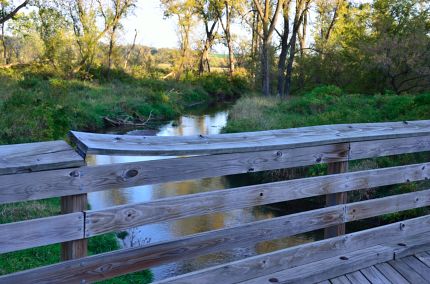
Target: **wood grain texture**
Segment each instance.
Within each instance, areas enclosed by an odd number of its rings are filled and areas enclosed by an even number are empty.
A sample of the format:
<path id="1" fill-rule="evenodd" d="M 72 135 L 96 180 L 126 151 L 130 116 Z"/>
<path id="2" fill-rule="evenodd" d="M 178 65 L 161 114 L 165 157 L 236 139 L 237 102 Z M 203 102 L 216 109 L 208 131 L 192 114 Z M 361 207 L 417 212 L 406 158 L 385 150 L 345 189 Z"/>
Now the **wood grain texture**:
<path id="1" fill-rule="evenodd" d="M 398 272 L 408 281 L 411 283 L 416 284 L 428 284 L 428 281 L 421 276 L 404 262 L 403 259 L 399 259 L 395 260 L 392 260 L 387 263 L 391 266 Z"/>
<path id="2" fill-rule="evenodd" d="M 427 280 L 430 281 L 430 268 L 423 263 L 417 258 L 414 256 L 408 256 L 401 259 L 412 269 L 419 274 L 422 278 Z"/>
<path id="3" fill-rule="evenodd" d="M 345 276 L 343 275 L 332 279 L 330 279 L 331 284 L 352 284 L 352 282 Z M 362 283 L 365 284 L 367 283 Z"/>
<path id="4" fill-rule="evenodd" d="M 85 163 L 83 159 L 64 141 L 52 141 L 50 142 L 44 142 L 23 144 L 5 145 L 0 146 L 0 175 L 40 171 L 55 169 L 67 168 L 83 166 Z"/>
<path id="5" fill-rule="evenodd" d="M 371 267 L 364 268 L 360 270 L 365 277 L 373 284 L 388 284 L 392 283 L 375 267 L 373 266 L 369 266 Z"/>
<path id="6" fill-rule="evenodd" d="M 352 284 L 374 284 L 367 280 L 367 279 L 360 271 L 356 271 L 345 275 Z"/>
<path id="7" fill-rule="evenodd" d="M 295 267 L 245 281 L 240 283 L 255 284 L 269 284 L 273 283 L 273 279 L 277 279 L 276 283 L 314 283 L 323 279 L 328 279 L 351 272 L 379 263 L 391 260 L 393 256 L 391 249 L 381 246 L 374 246 L 372 247 L 352 252 L 345 255 L 346 259 L 342 259 L 338 256 L 311 263 L 301 266 Z"/>
<path id="8" fill-rule="evenodd" d="M 381 263 L 374 266 L 392 283 L 401 284 L 410 284 L 404 277 L 391 266 L 387 263 Z"/>
<path id="9" fill-rule="evenodd" d="M 400 138 L 381 140 L 371 141 L 355 142 L 351 142 L 350 147 L 351 145 L 350 156 L 350 160 L 354 160 L 368 158 L 394 155 L 419 152 L 430 151 L 430 136 L 421 136 L 419 137 L 414 137 Z"/>
<path id="10" fill-rule="evenodd" d="M 344 192 L 393 184 L 423 180 L 430 177 L 430 163 L 420 164 L 355 172 L 277 182 L 208 192 L 161 199 L 153 201 L 117 206 L 100 210 L 91 210 L 86 212 L 86 233 L 87 237 L 110 231 L 118 231 L 141 225 L 219 212 L 303 198 L 332 193 Z"/>
<path id="11" fill-rule="evenodd" d="M 215 283 L 235 283 L 268 274 L 328 258 L 346 254 L 358 250 L 369 247 L 388 243 L 393 244 L 405 241 L 415 235 L 421 235 L 424 237 L 430 237 L 430 233 L 428 227 L 430 224 L 430 216 L 424 216 L 408 220 L 345 235 L 333 238 L 301 245 L 228 263 L 193 272 L 164 280 L 158 283 L 165 283 L 189 284 L 194 283 L 206 284 Z M 395 247 L 391 247 L 394 256 Z"/>
<path id="12" fill-rule="evenodd" d="M 419 260 L 430 268 L 430 254 L 429 254 L 426 252 L 418 252 L 420 253 L 416 253 L 415 255 Z"/>
<path id="13" fill-rule="evenodd" d="M 51 244 L 83 238 L 84 226 L 84 214 L 81 212 L 64 215 L 60 215 L 51 217 L 35 219 L 26 221 L 4 224 L 0 224 L 0 253 L 15 251 L 29 248 Z"/>
<path id="14" fill-rule="evenodd" d="M 426 190 L 391 196 L 387 197 L 352 203 L 345 205 L 346 209 L 346 218 L 347 222 L 364 219 L 389 213 L 398 212 L 415 208 L 425 207 L 430 205 L 430 189 Z"/>
<path id="15" fill-rule="evenodd" d="M 0 202 L 6 203 L 21 200 L 28 200 L 76 194 L 88 192 L 143 185 L 219 176 L 267 170 L 338 161 L 347 159 L 346 155 L 348 148 L 348 144 L 337 144 L 309 148 L 291 149 L 283 151 L 268 151 L 248 153 L 202 156 L 197 156 L 185 158 L 178 158 L 96 166 L 89 166 L 71 170 L 61 170 L 27 174 L 0 176 Z"/>
<path id="16" fill-rule="evenodd" d="M 181 155 L 235 153 L 242 152 L 274 150 L 281 148 L 291 148 L 358 141 L 399 138 L 430 135 L 430 120 L 418 121 L 358 124 L 348 124 L 328 125 L 266 131 L 230 134 L 222 134 L 202 136 L 162 137 L 99 134 L 76 132 L 71 131 L 70 136 L 79 141 L 83 150 L 90 154 L 150 155 Z"/>
<path id="17" fill-rule="evenodd" d="M 347 192 L 342 192 L 338 193 L 326 194 L 326 206 L 330 206 L 347 203 Z M 348 161 L 344 161 L 340 162 L 330 163 L 328 165 L 328 171 L 327 169 L 329 175 L 333 174 L 344 173 L 348 171 Z M 324 233 L 324 238 L 329 238 L 345 234 L 345 224 L 341 224 L 336 226 L 325 228 Z"/>
<path id="18" fill-rule="evenodd" d="M 88 252 L 87 243 L 87 239 L 80 239 L 78 240 L 69 241 L 61 243 L 61 257 L 62 261 L 79 258 L 87 256 Z M 68 196 L 61 198 L 61 214 L 67 214 L 77 212 L 81 212 L 85 211 L 88 207 L 87 194 L 82 194 L 78 195 Z"/>

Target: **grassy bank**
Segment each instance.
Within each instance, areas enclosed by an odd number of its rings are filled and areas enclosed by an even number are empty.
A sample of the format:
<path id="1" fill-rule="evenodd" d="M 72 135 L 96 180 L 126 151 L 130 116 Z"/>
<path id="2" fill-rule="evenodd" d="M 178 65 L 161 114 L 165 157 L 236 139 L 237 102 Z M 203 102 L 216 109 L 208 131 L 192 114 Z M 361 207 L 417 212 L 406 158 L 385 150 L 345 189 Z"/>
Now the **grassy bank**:
<path id="1" fill-rule="evenodd" d="M 430 93 L 424 94 L 409 95 L 380 94 L 374 95 L 346 94 L 339 88 L 332 86 L 324 86 L 315 89 L 306 94 L 294 96 L 287 100 L 283 100 L 273 97 L 268 98 L 260 97 L 244 97 L 237 102 L 230 113 L 228 124 L 224 131 L 229 132 L 237 132 L 287 128 L 317 125 L 345 123 L 358 123 L 375 122 L 430 119 Z"/>
<path id="2" fill-rule="evenodd" d="M 108 81 L 100 70 L 93 70 L 93 80 L 70 79 L 59 76 L 57 72 L 46 65 L 35 65 L 30 66 L 0 69 L 0 123 L 0 144 L 20 143 L 45 140 L 62 139 L 70 129 L 97 131 L 105 127 L 104 117 L 114 119 L 127 117 L 131 121 L 139 122 L 144 121 L 151 115 L 151 119 L 156 121 L 175 118 L 185 111 L 189 106 L 237 98 L 246 90 L 246 80 L 236 77 L 231 79 L 222 74 L 215 74 L 199 77 L 192 77 L 186 81 L 163 80 L 144 77 L 135 77 L 122 72 L 112 72 Z"/>

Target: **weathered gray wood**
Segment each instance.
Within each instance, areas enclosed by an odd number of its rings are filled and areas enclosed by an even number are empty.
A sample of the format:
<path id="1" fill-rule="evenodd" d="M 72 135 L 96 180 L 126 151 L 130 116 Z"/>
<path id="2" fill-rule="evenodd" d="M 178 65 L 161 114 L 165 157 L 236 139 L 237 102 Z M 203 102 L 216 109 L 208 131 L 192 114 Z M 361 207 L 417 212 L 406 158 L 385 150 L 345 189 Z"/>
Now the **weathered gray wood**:
<path id="1" fill-rule="evenodd" d="M 62 261 L 79 258 L 87 256 L 88 251 L 87 246 L 87 239 L 80 239 L 77 240 L 70 241 L 61 243 L 61 257 Z M 61 214 L 67 214 L 77 212 L 81 212 L 85 211 L 88 207 L 87 194 L 82 194 L 78 195 L 68 196 L 61 198 Z"/>
<path id="2" fill-rule="evenodd" d="M 391 266 L 387 263 L 381 263 L 374 266 L 392 283 L 395 284 L 410 284 L 404 277 Z"/>
<path id="3" fill-rule="evenodd" d="M 107 165 L 82 167 L 74 170 L 59 170 L 40 173 L 24 174 L 17 176 L 0 176 L 0 201 L 9 202 L 21 195 L 20 199 L 26 197 L 27 200 L 52 196 L 52 191 L 61 191 L 57 194 L 66 195 L 77 194 L 77 190 L 85 192 L 135 186 L 210 177 L 275 169 L 338 161 L 346 159 L 345 154 L 348 148 L 347 144 L 337 144 L 309 148 L 291 149 L 283 151 L 272 151 L 190 157 Z"/>
<path id="4" fill-rule="evenodd" d="M 427 251 L 430 250 L 430 239 L 426 237 L 428 236 L 422 235 L 418 235 L 411 237 L 404 241 L 400 243 L 395 243 L 391 246 L 395 248 L 395 259 L 399 259 L 408 256 L 421 252 Z"/>
<path id="5" fill-rule="evenodd" d="M 399 243 L 416 235 L 421 235 L 424 237 L 430 237 L 430 233 L 428 227 L 430 224 L 430 216 L 424 216 L 412 219 L 341 236 L 316 242 L 309 243 L 293 247 L 224 264 L 193 272 L 168 279 L 159 283 L 192 283 L 207 284 L 216 282 L 225 283 L 235 283 L 268 274 L 328 258 L 350 253 L 354 251 L 373 246 L 388 243 Z M 394 252 L 396 248 L 390 250 Z"/>
<path id="6" fill-rule="evenodd" d="M 391 282 L 378 270 L 373 266 L 365 268 L 364 268 L 360 270 L 366 278 L 367 279 L 373 284 L 391 284 Z"/>
<path id="7" fill-rule="evenodd" d="M 402 122 L 359 124 L 345 124 L 318 126 L 256 132 L 211 135 L 205 136 L 161 137 L 120 135 L 98 134 L 78 132 L 70 132 L 73 138 L 80 141 L 81 148 L 89 154 L 151 155 L 176 155 L 232 153 L 267 150 L 272 150 L 282 148 L 291 148 L 358 141 L 424 136 L 430 134 L 430 121 L 411 121 L 406 123 Z"/>
<path id="8" fill-rule="evenodd" d="M 349 284 L 353 283 L 345 276 L 343 275 L 332 279 L 330 279 L 330 282 L 333 284 Z"/>
<path id="9" fill-rule="evenodd" d="M 264 276 L 248 280 L 240 283 L 255 284 L 273 283 L 273 279 L 277 279 L 277 283 L 314 283 L 321 279 L 328 279 L 364 268 L 372 265 L 390 260 L 393 256 L 391 249 L 381 246 L 374 246 L 369 248 L 353 252 L 345 255 L 346 258 L 342 259 L 338 256 L 311 263 L 301 266 L 295 267 Z"/>
<path id="10" fill-rule="evenodd" d="M 430 281 L 430 268 L 420 261 L 414 256 L 409 256 L 402 258 L 403 262 L 404 262 L 421 276 L 425 279 Z"/>
<path id="11" fill-rule="evenodd" d="M 326 206 L 330 206 L 347 203 L 347 192 L 340 192 L 342 193 L 326 194 Z M 348 161 L 344 161 L 342 162 L 328 163 L 328 174 L 344 173 L 348 171 Z M 345 223 L 339 225 L 331 227 L 325 228 L 324 233 L 324 238 L 329 238 L 345 234 Z"/>
<path id="12" fill-rule="evenodd" d="M 430 254 L 429 254 L 425 252 L 418 252 L 420 253 L 416 253 L 415 256 L 423 263 L 429 267 L 430 267 Z"/>
<path id="13" fill-rule="evenodd" d="M 0 253 L 15 251 L 24 249 L 67 241 L 83 238 L 84 226 L 84 215 L 81 211 L 80 213 L 75 213 L 31 220 L 5 224 L 0 224 Z"/>
<path id="14" fill-rule="evenodd" d="M 376 157 L 382 156 L 386 156 L 402 154 L 420 152 L 426 151 L 430 151 L 430 136 L 423 136 L 421 137 L 415 137 L 401 138 L 382 140 L 359 142 L 353 142 L 349 145 L 351 145 L 350 155 L 350 159 L 353 160 Z"/>
<path id="15" fill-rule="evenodd" d="M 23 144 L 5 145 L 0 146 L 0 175 L 11 174 L 26 172 L 31 172 L 54 169 L 68 168 L 82 166 L 85 164 L 83 159 L 64 141 L 52 141 L 50 142 L 44 142 Z"/>
<path id="16" fill-rule="evenodd" d="M 384 214 L 402 211 L 417 208 L 428 206 L 430 205 L 430 189 L 426 190 L 398 195 L 391 196 L 383 198 L 375 199 L 353 203 L 347 204 L 345 205 L 347 214 L 346 215 L 346 220 L 348 222 L 367 218 Z"/>
<path id="17" fill-rule="evenodd" d="M 93 281 L 105 279 L 118 275 L 129 273 L 165 263 L 233 248 L 239 246 L 251 245 L 261 241 L 297 234 L 306 231 L 311 231 L 342 222 L 344 211 L 342 207 L 332 207 L 285 216 L 251 223 L 235 227 L 207 232 L 185 237 L 175 240 L 148 245 L 143 247 L 126 249 L 114 252 L 100 254 L 85 258 L 81 261 L 77 259 L 30 271 L 7 275 L 0 279 L 0 283 L 6 283 L 12 279 L 19 283 L 37 282 L 50 283 L 69 283 L 75 281 Z M 301 221 L 307 220 L 306 225 Z"/>
<path id="18" fill-rule="evenodd" d="M 99 210 L 91 210 L 86 212 L 86 237 L 110 231 L 118 231 L 141 225 L 193 216 L 244 208 L 326 194 L 368 188 L 412 181 L 423 180 L 430 175 L 430 163 L 421 164 L 349 173 L 292 180 L 208 192 L 162 199 L 143 203 L 130 204 Z"/>
<path id="19" fill-rule="evenodd" d="M 393 260 L 388 262 L 392 267 L 402 275 L 405 279 L 411 283 L 418 284 L 427 284 L 429 283 L 414 270 L 409 267 L 403 260 L 404 259 L 396 259 L 398 260 Z"/>
<path id="20" fill-rule="evenodd" d="M 354 284 L 371 284 L 363 274 L 359 271 L 357 271 L 350 273 L 346 274 L 346 276 L 351 283 Z"/>
<path id="21" fill-rule="evenodd" d="M 318 284 L 332 284 L 327 280 L 323 280 L 325 281 L 318 282 Z"/>

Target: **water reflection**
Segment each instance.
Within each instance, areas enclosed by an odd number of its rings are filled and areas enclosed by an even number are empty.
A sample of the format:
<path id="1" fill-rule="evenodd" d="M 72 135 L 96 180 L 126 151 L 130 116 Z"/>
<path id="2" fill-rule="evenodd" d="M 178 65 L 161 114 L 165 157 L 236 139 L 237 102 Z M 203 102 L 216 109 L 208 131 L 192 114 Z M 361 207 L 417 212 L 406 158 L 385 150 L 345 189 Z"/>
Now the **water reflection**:
<path id="1" fill-rule="evenodd" d="M 129 235 L 124 241 L 124 246 L 132 246 L 158 242 L 206 231 L 239 225 L 245 223 L 279 216 L 279 212 L 262 207 L 256 207 L 211 214 L 156 224 L 152 224 L 129 230 Z M 125 189 L 118 189 L 93 193 L 89 194 L 89 199 L 92 209 L 98 209 L 122 204 L 147 201 L 173 196 L 182 195 L 214 190 L 220 190 L 231 187 L 228 179 L 224 177 L 217 177 L 156 185 L 138 186 Z M 309 237 L 299 236 L 264 242 L 251 247 L 237 248 L 220 253 L 212 254 L 153 268 L 154 280 L 158 280 L 210 266 L 258 254 L 263 253 L 298 244 L 311 241 Z M 211 134 L 217 134 L 226 124 L 228 111 L 218 111 L 212 114 L 183 116 L 177 121 L 173 121 L 161 127 L 157 135 L 161 136 Z M 139 157 L 105 156 L 89 156 L 87 160 L 88 164 L 96 165 L 140 161 L 167 158 L 165 157 Z M 247 180 L 240 180 L 241 185 L 247 185 Z"/>

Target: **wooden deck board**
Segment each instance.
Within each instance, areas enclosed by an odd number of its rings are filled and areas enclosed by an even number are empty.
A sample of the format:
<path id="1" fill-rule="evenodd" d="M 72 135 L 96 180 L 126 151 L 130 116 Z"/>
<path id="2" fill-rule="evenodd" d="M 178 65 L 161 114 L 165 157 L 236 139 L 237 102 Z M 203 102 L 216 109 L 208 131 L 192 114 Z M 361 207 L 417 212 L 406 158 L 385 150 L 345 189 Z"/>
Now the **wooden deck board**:
<path id="1" fill-rule="evenodd" d="M 363 272 L 357 271 L 345 275 L 352 284 L 371 284 L 367 278 L 361 273 Z"/>
<path id="2" fill-rule="evenodd" d="M 391 283 L 375 266 L 371 266 L 360 270 L 366 278 L 369 281 L 373 284 L 384 284 Z"/>
<path id="3" fill-rule="evenodd" d="M 382 263 L 374 266 L 392 283 L 395 284 L 409 284 L 409 283 L 400 273 L 387 263 Z"/>
<path id="4" fill-rule="evenodd" d="M 352 284 L 352 282 L 345 276 L 339 276 L 339 277 L 331 279 L 330 280 L 331 283 L 334 284 Z"/>
<path id="5" fill-rule="evenodd" d="M 417 253 L 415 256 L 423 263 L 429 267 L 430 267 L 430 254 L 427 252 L 420 252 L 422 253 Z"/>
<path id="6" fill-rule="evenodd" d="M 390 261 L 389 260 L 388 264 L 401 274 L 405 279 L 411 283 L 416 284 L 428 284 L 428 281 L 427 281 L 422 277 L 405 262 L 401 259 Z"/>

